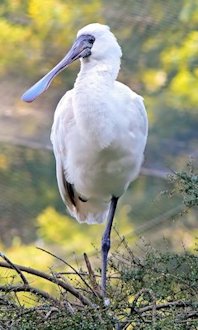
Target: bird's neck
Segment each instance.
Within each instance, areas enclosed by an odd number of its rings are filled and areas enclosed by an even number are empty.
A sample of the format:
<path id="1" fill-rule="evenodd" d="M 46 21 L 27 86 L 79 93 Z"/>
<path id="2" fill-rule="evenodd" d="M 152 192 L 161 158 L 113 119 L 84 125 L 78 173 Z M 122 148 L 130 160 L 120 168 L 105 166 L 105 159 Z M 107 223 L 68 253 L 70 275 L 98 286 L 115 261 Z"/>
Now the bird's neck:
<path id="1" fill-rule="evenodd" d="M 109 145 L 112 141 L 115 129 L 115 126 L 113 112 L 114 108 L 112 104 L 112 96 L 114 87 L 114 83 L 119 69 L 115 73 L 115 69 L 110 70 L 110 63 L 101 63 L 98 65 L 89 65 L 89 63 L 83 63 L 83 64 L 76 80 L 74 88 L 74 97 L 73 101 L 76 123 L 81 134 L 84 138 L 94 143 L 96 147 L 103 149 Z"/>
<path id="2" fill-rule="evenodd" d="M 108 75 L 109 79 L 110 80 L 115 81 L 118 75 L 120 68 L 120 58 L 112 56 L 108 57 L 109 58 L 98 60 L 99 59 L 87 58 L 81 59 L 81 69 L 79 73 L 79 78 L 93 74 L 94 74 L 98 75 L 105 78 L 106 79 Z"/>

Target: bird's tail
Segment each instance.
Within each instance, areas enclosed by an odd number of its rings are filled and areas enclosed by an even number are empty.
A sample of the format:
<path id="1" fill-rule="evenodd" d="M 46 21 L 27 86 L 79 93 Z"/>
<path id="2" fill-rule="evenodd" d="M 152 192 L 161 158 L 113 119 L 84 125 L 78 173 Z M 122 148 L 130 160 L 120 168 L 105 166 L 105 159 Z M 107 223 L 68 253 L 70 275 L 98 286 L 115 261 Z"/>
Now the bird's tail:
<path id="1" fill-rule="evenodd" d="M 71 208 L 69 208 L 69 213 L 70 212 L 72 216 L 76 218 L 78 222 L 83 223 L 94 224 L 98 224 L 102 223 L 106 221 L 109 209 L 109 202 L 98 202 L 98 200 L 91 199 L 86 201 L 79 199 L 76 202 L 76 206 Z"/>

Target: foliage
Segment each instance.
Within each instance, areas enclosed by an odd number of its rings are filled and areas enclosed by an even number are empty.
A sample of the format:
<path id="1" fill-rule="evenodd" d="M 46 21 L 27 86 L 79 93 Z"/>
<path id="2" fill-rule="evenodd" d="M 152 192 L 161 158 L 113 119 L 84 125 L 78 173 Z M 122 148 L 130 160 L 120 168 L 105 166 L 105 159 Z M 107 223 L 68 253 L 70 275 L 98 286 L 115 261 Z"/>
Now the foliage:
<path id="1" fill-rule="evenodd" d="M 33 269 L 18 266 L 18 275 L 25 274 L 26 284 L 9 285 L 0 287 L 1 295 L 0 322 L 4 324 L 4 329 L 26 330 L 31 329 L 53 330 L 70 329 L 110 329 L 140 329 L 153 330 L 162 329 L 166 330 L 171 329 L 183 330 L 188 329 L 196 329 L 198 322 L 197 308 L 198 304 L 197 297 L 198 267 L 197 256 L 185 252 L 181 255 L 167 253 L 161 254 L 149 246 L 144 246 L 145 252 L 144 258 L 135 256 L 124 238 L 120 241 L 119 247 L 113 254 L 109 263 L 108 296 L 111 305 L 104 306 L 101 297 L 100 287 L 98 283 L 100 279 L 100 272 L 93 271 L 90 260 L 86 257 L 87 270 L 83 268 L 79 269 L 73 268 L 73 276 L 68 262 L 61 273 L 54 270 L 52 274 L 43 273 Z M 36 276 L 40 276 L 52 281 L 59 287 L 57 293 L 53 296 L 41 292 L 34 285 L 34 281 L 29 283 L 28 273 L 34 271 Z M 32 300 L 35 306 L 29 307 L 21 304 L 17 298 L 18 294 L 11 291 L 18 291 L 20 287 L 26 296 L 27 288 L 32 288 Z M 14 268 L 8 259 L 6 263 L 0 263 L 0 267 Z M 71 287 L 77 289 L 79 293 L 78 299 L 72 294 Z"/>
<path id="2" fill-rule="evenodd" d="M 175 193 L 177 193 L 183 196 L 183 202 L 185 206 L 189 208 L 194 206 L 198 206 L 198 173 L 196 173 L 193 167 L 193 163 L 189 162 L 187 165 L 187 169 L 180 172 L 175 172 L 175 174 L 171 175 L 170 176 L 170 182 L 173 183 L 174 187 L 175 187 L 173 191 L 171 191 L 171 196 Z"/>

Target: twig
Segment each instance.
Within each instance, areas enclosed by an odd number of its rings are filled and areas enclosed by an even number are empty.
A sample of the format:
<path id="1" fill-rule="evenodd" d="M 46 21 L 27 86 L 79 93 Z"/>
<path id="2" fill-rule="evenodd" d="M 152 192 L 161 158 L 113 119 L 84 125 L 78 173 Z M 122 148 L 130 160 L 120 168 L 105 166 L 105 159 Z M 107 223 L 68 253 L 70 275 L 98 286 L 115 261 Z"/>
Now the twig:
<path id="1" fill-rule="evenodd" d="M 65 290 L 69 292 L 73 295 L 78 299 L 80 300 L 83 305 L 87 305 L 93 307 L 94 307 L 90 300 L 86 297 L 84 296 L 76 289 L 70 284 L 58 279 L 56 279 L 52 276 L 50 275 L 35 269 L 28 267 L 23 266 L 21 265 L 17 265 L 15 264 L 16 267 L 22 271 L 39 277 L 49 281 L 58 285 L 64 289 Z M 0 267 L 8 268 L 12 269 L 12 266 L 6 263 L 2 262 L 0 262 Z"/>
<path id="2" fill-rule="evenodd" d="M 138 314 L 138 316 L 142 319 L 143 323 L 153 323 L 153 315 L 152 317 L 152 321 L 146 320 L 145 317 L 144 313 L 145 313 L 151 310 L 153 314 L 153 304 L 141 308 L 137 308 L 134 306 L 137 301 L 143 292 L 148 292 L 147 289 L 143 289 L 139 291 L 135 297 L 135 304 L 133 300 L 133 304 L 132 311 Z M 171 306 L 180 307 L 193 307 L 194 303 L 190 301 L 184 301 L 178 300 L 180 301 L 174 301 L 162 304 L 155 304 L 155 316 L 154 316 L 156 319 L 156 311 L 162 309 L 167 309 L 173 307 Z M 193 321 L 188 319 L 192 318 L 196 318 L 198 316 L 198 312 L 193 310 L 188 312 L 179 314 L 176 319 L 177 324 L 178 323 L 187 322 Z M 122 324 L 121 329 L 126 330 L 133 320 L 129 318 L 122 322 Z M 154 327 L 156 326 L 155 322 L 157 321 L 154 321 Z"/>
<path id="3" fill-rule="evenodd" d="M 190 311 L 188 312 L 179 314 L 177 317 L 176 322 L 181 323 L 185 321 L 188 321 L 189 318 L 192 318 L 196 320 L 198 316 L 198 311 Z"/>
<path id="4" fill-rule="evenodd" d="M 156 310 L 167 308 L 169 308 L 173 306 L 177 307 L 181 307 L 192 306 L 193 304 L 192 302 L 188 301 L 172 301 L 174 302 L 163 303 L 165 304 L 160 304 L 156 305 Z M 138 313 L 142 313 L 152 310 L 153 306 L 154 305 L 150 305 L 140 308 L 136 308 L 133 310 L 140 312 Z"/>
<path id="5" fill-rule="evenodd" d="M 137 301 L 140 297 L 143 294 L 147 293 L 151 297 L 153 304 L 149 306 L 151 307 L 150 310 L 152 310 L 152 328 L 153 330 L 155 329 L 156 321 L 156 299 L 154 294 L 152 290 L 144 288 L 142 288 L 135 296 L 134 300 L 131 307 L 131 314 L 134 309 L 138 314 L 142 314 L 142 312 L 140 308 L 135 308 Z"/>
<path id="6" fill-rule="evenodd" d="M 143 268 L 143 265 L 140 259 L 141 258 L 136 257 L 133 252 L 126 240 L 125 236 L 121 236 L 116 227 L 113 228 L 118 237 L 120 241 L 120 246 L 123 245 L 126 250 L 129 254 L 131 258 L 130 257 L 130 261 L 125 257 L 123 256 L 121 257 L 115 253 L 114 256 L 117 257 L 118 260 L 123 261 L 130 266 L 131 266 L 131 260 L 132 260 L 134 265 L 141 266 L 139 267 Z"/>
<path id="7" fill-rule="evenodd" d="M 21 278 L 22 282 L 23 280 L 24 285 L 28 285 L 29 284 L 27 280 L 19 268 L 8 259 L 8 257 L 6 257 L 1 251 L 0 253 L 0 257 L 2 257 L 11 267 L 11 268 L 15 270 Z"/>
<path id="8" fill-rule="evenodd" d="M 60 271 L 62 272 L 56 272 L 57 275 L 74 275 L 77 273 L 75 272 L 71 272 L 67 271 L 69 272 L 65 271 Z M 120 279 L 120 276 L 109 275 L 108 278 L 111 279 Z M 90 275 L 86 272 L 80 272 L 81 276 L 88 276 Z M 95 278 L 101 278 L 101 275 L 97 274 L 93 274 L 95 275 Z"/>
<path id="9" fill-rule="evenodd" d="M 95 293 L 95 295 L 99 296 L 100 298 L 102 297 L 101 292 L 101 290 L 96 280 L 96 277 L 91 265 L 91 264 L 88 257 L 86 253 L 84 253 L 84 258 L 88 271 L 90 279 L 90 281 L 93 287 L 93 289 Z"/>
<path id="10" fill-rule="evenodd" d="M 58 308 L 54 307 L 52 307 L 47 313 L 45 316 L 45 320 L 49 319 L 52 314 L 56 312 L 59 312 Z"/>
<path id="11" fill-rule="evenodd" d="M 74 271 L 76 275 L 78 275 L 85 285 L 91 290 L 94 295 L 96 295 L 96 294 L 92 288 L 85 280 L 81 274 L 81 273 L 78 272 L 73 266 L 68 263 L 63 259 L 57 256 L 52 253 L 51 252 L 39 247 L 36 248 L 50 255 L 59 260 L 69 267 Z"/>
<path id="12" fill-rule="evenodd" d="M 131 311 L 133 311 L 138 300 L 142 294 L 147 293 L 148 293 L 149 290 L 145 288 L 142 288 L 141 290 L 137 292 L 134 298 L 133 302 L 131 306 Z"/>
<path id="13" fill-rule="evenodd" d="M 196 295 L 197 291 L 197 286 L 196 282 L 194 285 L 192 282 L 190 283 L 191 285 L 190 287 L 189 283 L 182 278 L 173 274 L 169 273 L 164 273 L 162 274 L 164 277 L 168 277 L 169 276 L 176 279 L 179 282 L 183 283 L 190 291 L 195 293 Z M 153 269 L 156 270 L 156 268 Z M 180 265 L 179 266 L 180 268 Z"/>
<path id="14" fill-rule="evenodd" d="M 59 305 L 60 303 L 57 299 L 53 297 L 46 292 L 37 288 L 35 288 L 25 284 L 26 285 L 10 285 L 6 286 L 0 285 L 0 291 L 3 292 L 9 293 L 10 292 L 15 292 L 13 293 L 20 292 L 29 292 L 39 296 L 48 300 L 50 300 L 54 303 Z"/>
<path id="15" fill-rule="evenodd" d="M 14 308 L 18 308 L 18 306 L 9 300 L 5 299 L 7 298 L 1 296 L 0 299 L 0 305 L 4 305 Z"/>
<path id="16" fill-rule="evenodd" d="M 47 312 L 48 311 L 50 307 L 58 310 L 59 309 L 55 307 L 51 307 L 48 302 L 47 306 L 46 304 L 45 306 L 44 304 L 39 306 L 33 307 L 28 308 L 28 307 L 20 309 L 19 308 L 19 313 L 17 313 L 16 317 L 18 318 L 27 314 L 35 312 L 37 313 L 39 312 L 43 312 L 43 314 Z"/>
<path id="17" fill-rule="evenodd" d="M 14 291 L 14 295 L 16 300 L 17 300 L 18 304 L 20 307 L 21 308 L 22 307 L 21 303 L 19 299 L 16 291 Z"/>

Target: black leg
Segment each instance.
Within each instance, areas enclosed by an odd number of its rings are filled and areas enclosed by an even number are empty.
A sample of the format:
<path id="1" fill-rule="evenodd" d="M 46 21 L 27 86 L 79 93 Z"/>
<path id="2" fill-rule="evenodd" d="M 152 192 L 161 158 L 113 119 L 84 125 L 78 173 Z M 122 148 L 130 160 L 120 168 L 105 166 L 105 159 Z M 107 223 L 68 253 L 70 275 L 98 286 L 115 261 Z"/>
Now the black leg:
<path id="1" fill-rule="evenodd" d="M 111 230 L 115 213 L 118 200 L 118 198 L 116 197 L 112 197 L 109 212 L 106 226 L 102 239 L 102 280 L 101 282 L 103 299 L 104 298 L 106 297 L 106 278 L 107 266 L 108 254 L 110 247 L 111 244 L 110 239 Z"/>

